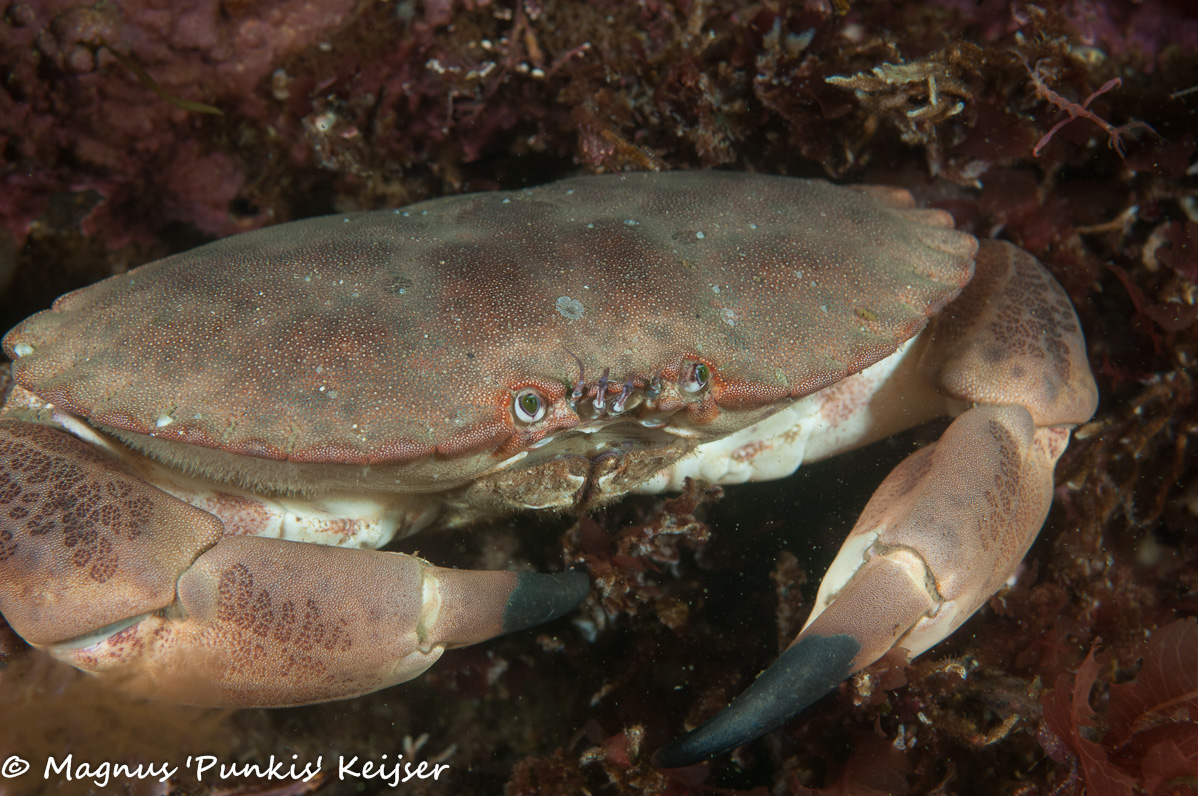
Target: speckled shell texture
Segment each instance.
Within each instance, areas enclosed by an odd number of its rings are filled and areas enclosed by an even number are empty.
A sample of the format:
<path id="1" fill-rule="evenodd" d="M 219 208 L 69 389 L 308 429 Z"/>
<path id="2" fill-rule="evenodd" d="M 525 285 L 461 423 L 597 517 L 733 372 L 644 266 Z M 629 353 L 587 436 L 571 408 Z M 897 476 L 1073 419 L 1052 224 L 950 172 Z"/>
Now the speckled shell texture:
<path id="1" fill-rule="evenodd" d="M 888 355 L 956 294 L 971 276 L 976 243 L 940 211 L 914 209 L 907 193 L 885 188 L 857 189 L 784 177 L 692 172 L 582 177 L 526 190 L 456 196 L 390 210 L 299 221 L 229 238 L 140 268 L 61 298 L 52 309 L 26 320 L 4 339 L 19 383 L 49 401 L 105 426 L 252 456 L 293 461 L 368 464 L 499 448 L 512 437 L 512 391 L 531 384 L 559 396 L 578 376 L 577 354 L 591 382 L 607 367 L 613 382 L 650 377 L 689 356 L 711 364 L 721 406 L 807 395 Z"/>

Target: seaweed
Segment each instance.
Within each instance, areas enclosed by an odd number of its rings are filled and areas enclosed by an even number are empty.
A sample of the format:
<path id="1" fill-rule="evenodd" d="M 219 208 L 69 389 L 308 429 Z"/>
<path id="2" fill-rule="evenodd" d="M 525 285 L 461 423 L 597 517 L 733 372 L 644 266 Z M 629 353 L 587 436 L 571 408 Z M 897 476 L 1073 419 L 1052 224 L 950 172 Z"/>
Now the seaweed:
<path id="1" fill-rule="evenodd" d="M 1101 796 L 1123 796 L 1142 791 L 1147 794 L 1179 793 L 1198 785 L 1198 620 L 1181 619 L 1152 631 L 1141 646 L 1142 665 L 1133 680 L 1110 684 L 1112 655 L 1092 649 L 1075 673 L 1060 675 L 1053 690 L 1042 696 L 1044 711 L 1038 741 L 1053 760 L 1069 767 L 1064 779 L 1055 789 L 1057 793 L 1086 791 Z M 1092 705 L 1096 688 L 1106 690 L 1102 720 Z"/>

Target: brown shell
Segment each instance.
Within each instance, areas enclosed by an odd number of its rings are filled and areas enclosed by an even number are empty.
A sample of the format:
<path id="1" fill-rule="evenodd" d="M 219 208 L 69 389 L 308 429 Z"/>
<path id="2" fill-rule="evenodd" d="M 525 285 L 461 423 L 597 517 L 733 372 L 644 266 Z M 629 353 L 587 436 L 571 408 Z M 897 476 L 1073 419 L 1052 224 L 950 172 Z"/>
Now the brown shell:
<path id="1" fill-rule="evenodd" d="M 357 464 L 407 461 L 437 453 L 446 458 L 498 449 L 513 438 L 512 390 L 534 385 L 558 402 L 578 375 L 577 354 L 592 382 L 605 367 L 616 384 L 633 375 L 645 380 L 691 355 L 710 363 L 720 382 L 716 403 L 728 410 L 811 393 L 884 357 L 921 328 L 971 278 L 975 240 L 952 229 L 947 213 L 915 209 L 904 191 L 838 187 L 819 181 L 716 172 L 588 176 L 521 191 L 454 196 L 394 210 L 312 219 L 243 234 L 165 259 L 60 298 L 52 308 L 25 321 L 3 339 L 18 383 L 70 411 L 112 428 L 266 459 Z"/>

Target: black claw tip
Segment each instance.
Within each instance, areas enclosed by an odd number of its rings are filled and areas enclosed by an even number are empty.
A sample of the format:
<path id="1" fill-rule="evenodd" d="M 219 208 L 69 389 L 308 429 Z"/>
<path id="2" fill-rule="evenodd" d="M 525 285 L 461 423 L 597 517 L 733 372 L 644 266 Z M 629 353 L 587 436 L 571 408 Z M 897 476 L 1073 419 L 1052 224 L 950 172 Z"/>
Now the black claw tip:
<path id="1" fill-rule="evenodd" d="M 740 695 L 711 720 L 660 749 L 652 757 L 653 765 L 660 768 L 681 768 L 709 759 L 757 738 L 775 729 L 833 689 L 853 672 L 852 662 L 860 650 L 860 642 L 851 636 L 842 634 L 833 636 L 810 636 L 791 646 Z"/>
<path id="2" fill-rule="evenodd" d="M 589 578 L 581 572 L 569 572 L 557 574 L 545 574 L 529 572 L 519 572 L 517 578 L 517 585 L 510 595 L 504 608 L 503 623 L 503 632 L 508 633 L 528 628 L 554 619 L 568 612 L 584 599 L 589 589 Z"/>

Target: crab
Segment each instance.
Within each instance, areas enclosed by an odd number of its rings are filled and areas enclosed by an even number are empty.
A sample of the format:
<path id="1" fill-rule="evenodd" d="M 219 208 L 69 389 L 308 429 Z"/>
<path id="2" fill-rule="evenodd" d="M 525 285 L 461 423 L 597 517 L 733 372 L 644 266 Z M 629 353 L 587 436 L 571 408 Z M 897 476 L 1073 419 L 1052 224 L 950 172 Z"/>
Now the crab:
<path id="1" fill-rule="evenodd" d="M 711 757 L 779 726 L 842 681 L 897 646 L 916 656 L 950 634 L 1010 577 L 1039 531 L 1053 496 L 1053 469 L 1074 428 L 1092 416 L 1098 399 L 1079 324 L 1064 291 L 1032 256 L 1012 245 L 957 232 L 947 212 L 921 208 L 902 190 L 747 174 L 686 172 L 582 177 L 526 190 L 456 196 L 388 210 L 294 222 L 229 238 L 150 264 L 64 296 L 4 337 L 14 382 L 0 425 L 0 613 L 29 644 L 139 693 L 196 705 L 285 706 L 352 697 L 416 677 L 446 650 L 547 621 L 571 610 L 588 591 L 586 575 L 455 570 L 378 547 L 432 525 L 456 526 L 523 509 L 583 512 L 632 492 L 676 491 L 689 477 L 724 484 L 785 477 L 801 464 L 852 449 L 945 414 L 954 418 L 938 441 L 911 454 L 877 488 L 823 581 L 807 624 L 780 658 L 719 715 L 656 753 L 656 764 L 673 768 Z"/>

